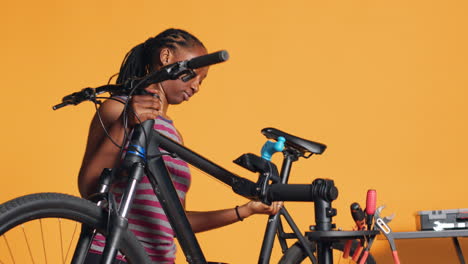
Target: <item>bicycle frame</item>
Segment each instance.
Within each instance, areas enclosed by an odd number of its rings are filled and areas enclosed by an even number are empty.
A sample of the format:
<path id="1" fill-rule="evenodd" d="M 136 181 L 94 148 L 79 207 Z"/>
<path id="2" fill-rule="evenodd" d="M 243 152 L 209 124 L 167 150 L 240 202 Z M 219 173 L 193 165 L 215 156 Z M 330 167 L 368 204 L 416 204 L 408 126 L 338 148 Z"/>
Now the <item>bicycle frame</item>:
<path id="1" fill-rule="evenodd" d="M 111 234 L 106 241 L 106 245 L 103 255 L 103 263 L 111 263 L 117 254 L 118 243 L 121 233 L 128 225 L 126 218 L 133 200 L 137 184 L 146 172 L 148 178 L 177 237 L 188 263 L 206 263 L 203 253 L 186 217 L 184 209 L 178 197 L 169 174 L 162 158 L 163 153 L 159 152 L 159 147 L 166 150 L 170 153 L 174 153 L 187 162 L 195 166 L 232 187 L 235 192 L 247 198 L 255 198 L 257 193 L 255 183 L 234 174 L 217 165 L 205 158 L 153 130 L 154 120 L 148 120 L 135 128 L 121 168 L 117 172 L 126 176 L 129 182 L 117 212 L 111 212 Z M 74 259 L 84 259 L 91 241 L 89 232 L 81 237 Z M 146 155 L 141 150 L 148 150 Z"/>
<path id="2" fill-rule="evenodd" d="M 259 190 L 256 183 L 241 177 L 227 170 L 185 147 L 162 135 L 153 129 L 154 120 L 148 120 L 135 128 L 121 167 L 117 172 L 120 177 L 128 177 L 128 184 L 120 204 L 118 211 L 110 211 L 111 217 L 110 223 L 111 227 L 102 258 L 102 263 L 110 264 L 117 254 L 118 244 L 122 231 L 126 229 L 128 224 L 126 218 L 133 200 L 137 184 L 145 173 L 149 180 L 176 235 L 188 263 L 207 263 L 199 244 L 192 230 L 184 210 L 163 160 L 159 148 L 175 154 L 183 160 L 232 187 L 234 192 L 249 199 L 259 199 Z M 279 215 L 283 215 L 294 231 L 297 239 L 305 245 L 306 239 L 300 232 L 286 209 L 282 208 L 280 214 L 270 217 L 265 234 L 260 256 L 259 263 L 269 263 L 275 234 L 278 228 L 282 229 L 280 222 Z M 315 199 L 315 206 L 317 230 L 326 231 L 331 230 L 331 202 L 327 202 L 323 199 Z M 84 259 L 92 239 L 90 232 L 83 231 L 75 254 L 77 259 Z M 281 171 L 282 183 L 286 184 L 288 180 L 292 162 L 298 160 L 296 156 L 286 151 L 285 157 Z M 317 250 L 320 263 L 331 263 L 331 250 L 327 242 L 320 242 Z M 307 252 L 311 257 L 312 253 L 309 248 Z M 105 192 L 106 188 L 101 188 L 101 192 Z M 282 245 L 286 245 L 283 240 Z"/>

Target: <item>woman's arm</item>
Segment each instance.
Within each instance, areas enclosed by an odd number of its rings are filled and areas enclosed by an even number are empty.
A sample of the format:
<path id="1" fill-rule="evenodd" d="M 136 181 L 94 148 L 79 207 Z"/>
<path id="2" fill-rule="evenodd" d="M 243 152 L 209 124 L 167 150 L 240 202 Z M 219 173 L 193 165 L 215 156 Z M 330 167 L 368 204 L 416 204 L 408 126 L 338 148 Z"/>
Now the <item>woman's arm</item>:
<path id="1" fill-rule="evenodd" d="M 275 202 L 270 206 L 264 204 L 260 202 L 255 201 L 251 201 L 237 208 L 239 214 L 238 218 L 236 211 L 236 208 L 233 208 L 221 210 L 204 212 L 199 212 L 187 211 L 187 217 L 189 221 L 194 232 L 201 232 L 217 228 L 231 224 L 240 221 L 239 217 L 243 220 L 243 219 L 255 214 L 267 214 L 272 215 L 277 214 L 282 205 L 282 202 Z"/>
<path id="2" fill-rule="evenodd" d="M 105 134 L 97 115 L 96 113 L 92 120 L 89 131 L 87 144 L 78 179 L 78 185 L 80 193 L 83 197 L 87 197 L 96 191 L 99 176 L 104 168 L 113 168 L 119 158 L 120 149 L 112 143 L 110 139 Z M 112 139 L 119 144 L 122 144 L 124 136 L 124 130 L 121 115 L 124 106 L 120 103 L 112 100 L 107 100 L 101 106 L 99 110 L 103 123 Z"/>
<path id="3" fill-rule="evenodd" d="M 106 135 L 96 113 L 93 119 L 90 126 L 85 153 L 78 177 L 78 185 L 80 193 L 84 198 L 96 192 L 99 176 L 104 168 L 113 168 L 119 160 L 120 148 L 113 144 L 111 140 Z M 131 128 L 137 123 L 156 118 L 159 114 L 161 107 L 160 100 L 154 97 L 151 95 L 141 95 L 133 96 L 129 103 L 128 120 L 128 127 Z M 124 108 L 123 104 L 114 100 L 106 100 L 98 110 L 101 116 L 103 123 L 107 130 L 110 136 L 117 144 L 122 145 L 125 133 L 122 121 L 123 117 L 122 113 Z M 145 90 L 151 93 L 159 94 L 156 85 L 150 85 Z M 135 118 L 136 114 L 139 118 Z"/>

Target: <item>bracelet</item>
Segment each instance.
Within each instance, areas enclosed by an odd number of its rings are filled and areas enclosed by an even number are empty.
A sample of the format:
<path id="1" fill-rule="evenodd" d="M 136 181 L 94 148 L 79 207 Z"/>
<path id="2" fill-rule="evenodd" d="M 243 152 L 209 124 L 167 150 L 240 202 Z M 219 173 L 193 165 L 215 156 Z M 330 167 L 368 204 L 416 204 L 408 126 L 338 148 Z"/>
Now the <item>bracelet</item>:
<path id="1" fill-rule="evenodd" d="M 239 206 L 236 206 L 235 209 L 236 214 L 239 221 L 243 221 L 244 218 L 241 217 L 238 210 Z"/>

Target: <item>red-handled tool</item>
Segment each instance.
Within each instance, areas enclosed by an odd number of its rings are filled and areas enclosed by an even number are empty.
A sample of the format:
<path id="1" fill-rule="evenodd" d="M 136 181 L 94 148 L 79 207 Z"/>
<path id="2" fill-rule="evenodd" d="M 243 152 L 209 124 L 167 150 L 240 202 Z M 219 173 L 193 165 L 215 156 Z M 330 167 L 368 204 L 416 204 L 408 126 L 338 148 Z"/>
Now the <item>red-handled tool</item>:
<path id="1" fill-rule="evenodd" d="M 371 189 L 367 191 L 366 206 L 366 223 L 369 231 L 370 229 L 371 231 L 372 225 L 373 217 L 375 213 L 376 207 L 376 199 L 377 197 L 376 190 Z"/>
<path id="2" fill-rule="evenodd" d="M 358 203 L 353 203 L 351 206 L 351 213 L 354 220 L 357 226 L 357 229 L 361 231 L 361 230 L 365 230 L 366 226 L 365 225 L 365 218 L 366 216 L 364 212 Z M 363 249 L 365 241 L 361 238 L 359 246 L 356 249 L 352 257 L 353 261 L 357 261 Z"/>
<path id="3" fill-rule="evenodd" d="M 349 239 L 350 240 L 347 240 L 344 246 L 343 253 L 343 257 L 344 259 L 348 259 L 349 257 L 350 251 L 352 244 L 353 240 Z"/>
<path id="4" fill-rule="evenodd" d="M 376 190 L 372 189 L 371 189 L 367 191 L 366 202 L 366 220 L 365 220 L 367 227 L 368 230 L 372 230 L 372 225 L 373 219 L 376 209 Z M 368 257 L 370 249 L 375 239 L 375 236 L 369 238 L 367 245 L 363 252 L 362 256 L 359 262 L 359 264 L 361 264 L 365 263 Z"/>
<path id="5" fill-rule="evenodd" d="M 380 217 L 376 219 L 376 225 L 385 236 L 387 239 L 390 245 L 392 252 L 393 259 L 395 264 L 400 264 L 399 258 L 398 255 L 393 236 L 391 228 L 387 225 L 388 220 L 386 221 Z"/>
<path id="6" fill-rule="evenodd" d="M 375 240 L 375 235 L 374 237 L 370 238 L 368 242 L 367 246 L 364 251 L 360 260 L 358 264 L 362 264 L 366 263 L 366 261 L 368 257 L 370 250 L 370 249 L 372 245 L 374 240 Z"/>
<path id="7" fill-rule="evenodd" d="M 362 252 L 363 248 L 363 244 L 362 241 L 356 249 L 352 257 L 352 259 L 354 262 L 358 262 L 357 261 L 359 258 Z"/>
<path id="8" fill-rule="evenodd" d="M 351 204 L 350 208 L 352 217 L 356 224 L 356 226 L 355 230 L 365 230 L 366 227 L 365 222 L 365 214 L 361 207 L 358 203 L 354 202 L 356 203 Z M 355 262 L 358 259 L 362 251 L 365 241 L 361 238 L 359 245 L 354 252 L 352 258 Z M 346 258 L 345 259 L 349 257 L 350 249 L 352 244 L 352 240 L 348 240 L 345 244 L 345 245 L 343 253 L 343 258 Z"/>
<path id="9" fill-rule="evenodd" d="M 364 230 L 365 228 L 365 214 L 364 212 L 358 203 L 354 203 L 350 206 L 352 217 L 355 222 L 358 229 L 359 230 Z"/>

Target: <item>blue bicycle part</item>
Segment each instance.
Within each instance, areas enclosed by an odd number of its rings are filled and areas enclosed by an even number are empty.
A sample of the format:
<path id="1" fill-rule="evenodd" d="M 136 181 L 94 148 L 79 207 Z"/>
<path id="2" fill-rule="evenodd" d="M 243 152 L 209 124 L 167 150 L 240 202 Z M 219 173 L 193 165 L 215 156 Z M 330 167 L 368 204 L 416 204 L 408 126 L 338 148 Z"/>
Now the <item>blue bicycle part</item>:
<path id="1" fill-rule="evenodd" d="M 271 161 L 271 158 L 274 153 L 283 151 L 284 147 L 284 144 L 286 140 L 285 138 L 280 136 L 279 138 L 278 136 L 277 142 L 270 141 L 268 140 L 264 145 L 262 148 L 261 153 L 261 157 L 266 160 Z"/>

